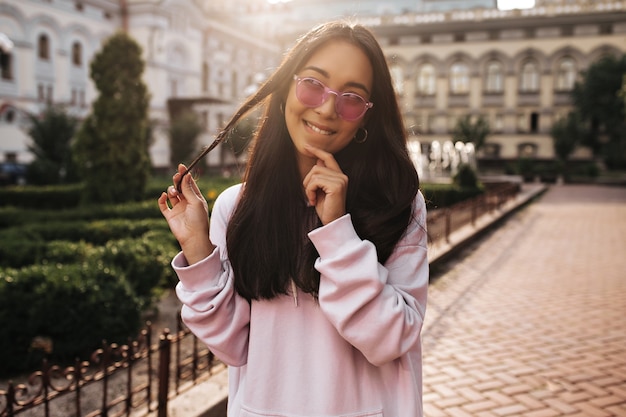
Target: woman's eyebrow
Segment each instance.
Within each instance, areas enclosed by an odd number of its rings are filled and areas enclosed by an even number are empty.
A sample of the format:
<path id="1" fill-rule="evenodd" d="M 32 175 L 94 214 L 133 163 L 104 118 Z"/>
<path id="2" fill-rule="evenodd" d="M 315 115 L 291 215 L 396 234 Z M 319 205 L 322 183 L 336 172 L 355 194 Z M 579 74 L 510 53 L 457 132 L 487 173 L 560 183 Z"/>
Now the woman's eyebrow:
<path id="1" fill-rule="evenodd" d="M 326 71 L 318 67 L 314 66 L 308 66 L 303 68 L 303 70 L 311 70 L 317 72 L 326 78 L 330 78 L 330 74 Z M 365 87 L 366 86 L 362 84 L 357 82 L 349 82 L 344 86 L 348 87 L 352 87 L 361 89 L 364 91 L 368 94 L 370 94 L 370 93 L 369 89 Z"/>

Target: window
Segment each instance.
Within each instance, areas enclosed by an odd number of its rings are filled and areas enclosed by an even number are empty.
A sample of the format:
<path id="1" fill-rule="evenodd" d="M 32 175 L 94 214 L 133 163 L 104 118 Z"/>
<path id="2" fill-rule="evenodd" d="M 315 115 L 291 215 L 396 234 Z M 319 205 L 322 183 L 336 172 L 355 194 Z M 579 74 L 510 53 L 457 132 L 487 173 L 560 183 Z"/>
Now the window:
<path id="1" fill-rule="evenodd" d="M 428 62 L 420 67 L 418 74 L 417 85 L 417 89 L 419 94 L 426 95 L 434 95 L 436 91 L 436 82 L 435 69 L 433 65 Z"/>
<path id="2" fill-rule="evenodd" d="M 499 158 L 500 156 L 501 150 L 501 146 L 500 144 L 492 143 L 485 143 L 482 148 L 483 153 L 484 157 L 489 158 Z"/>
<path id="3" fill-rule="evenodd" d="M 494 132 L 502 132 L 504 129 L 504 118 L 502 114 L 499 113 L 495 115 L 494 122 Z"/>
<path id="4" fill-rule="evenodd" d="M 49 60 L 50 58 L 50 53 L 49 48 L 50 50 L 49 40 L 48 36 L 46 34 L 43 34 L 39 35 L 37 47 L 38 49 L 38 57 L 43 60 Z"/>
<path id="5" fill-rule="evenodd" d="M 5 112 L 5 116 L 4 116 L 6 123 L 10 124 L 14 122 L 16 118 L 15 110 L 11 108 Z"/>
<path id="6" fill-rule="evenodd" d="M 504 80 L 502 64 L 497 61 L 492 61 L 487 64 L 486 71 L 486 80 L 485 91 L 488 93 L 502 93 L 504 86 Z"/>
<path id="7" fill-rule="evenodd" d="M 401 95 L 404 93 L 403 72 L 401 67 L 397 64 L 393 64 L 390 68 L 390 72 L 394 88 L 397 95 Z"/>
<path id="8" fill-rule="evenodd" d="M 532 143 L 522 143 L 518 145 L 518 157 L 523 158 L 533 158 L 537 156 L 537 153 L 538 147 L 536 144 Z"/>
<path id="9" fill-rule="evenodd" d="M 557 74 L 556 87 L 557 91 L 569 91 L 573 89 L 576 79 L 577 72 L 575 63 L 573 59 L 569 57 L 565 57 L 558 63 Z"/>
<path id="10" fill-rule="evenodd" d="M 0 48 L 0 70 L 1 74 L 0 75 L 2 80 L 13 80 L 12 61 L 12 53 L 6 53 Z"/>
<path id="11" fill-rule="evenodd" d="M 520 91 L 525 92 L 537 92 L 539 89 L 539 70 L 536 62 L 531 60 L 532 61 L 527 61 L 522 65 L 520 85 Z"/>
<path id="12" fill-rule="evenodd" d="M 72 63 L 74 66 L 81 67 L 82 65 L 82 45 L 78 42 L 74 42 L 72 45 Z"/>
<path id="13" fill-rule="evenodd" d="M 40 83 L 37 86 L 37 97 L 39 102 L 44 102 L 49 103 L 49 104 L 53 102 L 53 86 L 48 84 Z"/>
<path id="14" fill-rule="evenodd" d="M 532 112 L 530 116 L 530 131 L 533 133 L 537 133 L 539 129 L 539 114 L 536 112 Z"/>
<path id="15" fill-rule="evenodd" d="M 451 66 L 450 73 L 450 89 L 453 94 L 467 94 L 469 91 L 469 72 L 468 68 L 466 64 L 462 62 L 456 62 Z"/>

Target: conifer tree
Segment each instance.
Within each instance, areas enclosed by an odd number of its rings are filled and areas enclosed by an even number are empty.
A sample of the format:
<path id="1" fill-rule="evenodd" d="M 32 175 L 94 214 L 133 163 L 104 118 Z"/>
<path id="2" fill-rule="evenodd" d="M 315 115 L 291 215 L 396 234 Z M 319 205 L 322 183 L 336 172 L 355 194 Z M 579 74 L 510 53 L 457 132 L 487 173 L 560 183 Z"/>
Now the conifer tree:
<path id="1" fill-rule="evenodd" d="M 78 123 L 77 119 L 70 115 L 61 107 L 49 106 L 40 116 L 30 115 L 30 125 L 27 132 L 33 141 L 28 147 L 35 157 L 34 161 L 28 166 L 28 183 L 41 185 L 77 182 L 76 168 L 73 162 L 71 152 L 71 142 L 74 137 Z"/>
<path id="2" fill-rule="evenodd" d="M 83 195 L 83 203 L 117 203 L 141 199 L 150 173 L 151 164 L 148 151 L 150 129 L 148 116 L 149 92 L 141 77 L 144 70 L 144 63 L 141 57 L 141 47 L 125 33 L 120 32 L 109 38 L 104 44 L 102 49 L 94 58 L 91 64 L 91 76 L 99 92 L 97 100 L 93 103 L 92 112 L 85 120 L 77 136 L 75 151 L 78 166 L 85 185 Z"/>

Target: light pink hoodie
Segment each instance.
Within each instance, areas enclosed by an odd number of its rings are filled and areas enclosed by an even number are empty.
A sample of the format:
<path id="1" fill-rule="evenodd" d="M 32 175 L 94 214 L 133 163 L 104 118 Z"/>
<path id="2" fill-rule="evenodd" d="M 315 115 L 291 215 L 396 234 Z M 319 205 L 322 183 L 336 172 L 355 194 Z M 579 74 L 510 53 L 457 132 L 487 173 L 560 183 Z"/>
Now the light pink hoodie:
<path id="1" fill-rule="evenodd" d="M 426 212 L 423 196 L 419 194 L 414 207 L 414 220 L 385 265 L 378 264 L 375 245 L 358 237 L 348 214 L 308 234 L 320 254 L 315 266 L 320 272 L 319 302 L 301 291 L 269 300 L 247 302 L 234 291 L 232 270 L 226 253 L 225 234 L 228 220 L 236 204 L 241 185 L 237 185 L 223 192 L 216 201 L 211 219 L 210 238 L 217 248 L 209 257 L 189 267 L 181 252 L 174 259 L 172 264 L 180 280 L 176 292 L 183 303 L 182 316 L 185 323 L 229 368 L 229 393 L 228 416 L 233 417 L 379 417 L 422 417 L 421 331 L 425 313 L 428 279 Z"/>

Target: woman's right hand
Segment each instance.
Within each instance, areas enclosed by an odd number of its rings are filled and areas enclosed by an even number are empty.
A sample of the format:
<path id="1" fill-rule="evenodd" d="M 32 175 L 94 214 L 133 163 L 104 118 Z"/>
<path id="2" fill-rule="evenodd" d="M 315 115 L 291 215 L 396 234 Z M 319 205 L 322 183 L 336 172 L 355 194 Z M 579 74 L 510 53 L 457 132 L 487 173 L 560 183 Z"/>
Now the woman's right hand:
<path id="1" fill-rule="evenodd" d="M 193 264 L 205 258 L 211 254 L 215 247 L 209 239 L 209 228 L 208 205 L 191 174 L 181 175 L 186 171 L 186 167 L 180 163 L 177 173 L 173 177 L 173 185 L 168 187 L 167 192 L 163 192 L 158 200 L 160 210 L 167 221 L 170 229 L 179 243 L 189 265 Z M 177 192 L 176 186 L 182 180 L 181 188 L 182 193 Z"/>

